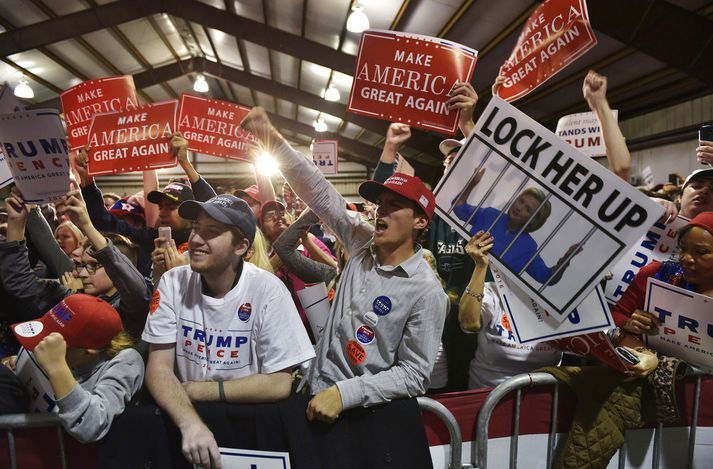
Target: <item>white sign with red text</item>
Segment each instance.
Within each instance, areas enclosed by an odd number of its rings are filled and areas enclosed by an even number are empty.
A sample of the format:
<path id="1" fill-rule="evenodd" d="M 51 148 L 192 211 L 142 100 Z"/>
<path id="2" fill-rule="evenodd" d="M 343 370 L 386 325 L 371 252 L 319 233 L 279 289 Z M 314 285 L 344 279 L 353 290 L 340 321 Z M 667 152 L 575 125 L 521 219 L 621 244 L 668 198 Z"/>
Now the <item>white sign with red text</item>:
<path id="1" fill-rule="evenodd" d="M 588 157 L 606 156 L 606 149 L 598 120 L 593 112 L 586 112 L 568 115 L 561 118 L 558 121 L 555 133 L 568 143 L 575 147 Z M 615 120 L 618 120 L 618 110 L 611 110 Z"/>
<path id="2" fill-rule="evenodd" d="M 336 175 L 338 172 L 338 140 L 323 140 L 318 139 L 313 141 L 312 148 L 312 158 L 314 163 L 324 175 Z"/>

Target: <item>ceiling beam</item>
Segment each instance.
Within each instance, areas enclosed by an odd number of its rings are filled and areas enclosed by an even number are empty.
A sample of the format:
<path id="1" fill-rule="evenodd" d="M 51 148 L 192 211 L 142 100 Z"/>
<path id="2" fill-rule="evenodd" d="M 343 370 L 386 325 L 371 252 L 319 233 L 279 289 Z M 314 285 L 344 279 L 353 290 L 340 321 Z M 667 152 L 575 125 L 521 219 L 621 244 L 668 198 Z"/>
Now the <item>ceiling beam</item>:
<path id="1" fill-rule="evenodd" d="M 677 6 L 664 0 L 628 0 L 624 2 L 617 0 L 598 0 L 587 5 L 592 26 L 597 30 L 670 66 L 682 71 L 708 85 L 713 85 L 713 22 L 707 18 L 696 13 Z"/>

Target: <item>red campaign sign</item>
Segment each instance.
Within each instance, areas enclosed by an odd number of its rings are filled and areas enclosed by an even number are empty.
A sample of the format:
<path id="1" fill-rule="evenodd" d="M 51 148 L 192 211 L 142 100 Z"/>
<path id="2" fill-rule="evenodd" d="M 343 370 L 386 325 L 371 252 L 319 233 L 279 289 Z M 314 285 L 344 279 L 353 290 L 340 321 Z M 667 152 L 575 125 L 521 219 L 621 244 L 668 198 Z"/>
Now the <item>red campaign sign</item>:
<path id="1" fill-rule="evenodd" d="M 217 156 L 225 158 L 253 162 L 248 153 L 249 146 L 253 140 L 252 135 L 244 130 L 239 126 L 245 116 L 249 113 L 250 109 L 233 103 L 183 94 L 181 98 L 178 125 L 178 129 L 188 141 L 190 150 L 205 154 Z"/>
<path id="2" fill-rule="evenodd" d="M 548 342 L 558 348 L 565 349 L 582 356 L 595 359 L 612 368 L 624 374 L 631 375 L 632 373 L 626 363 L 619 357 L 607 335 L 601 331 L 592 333 L 552 340 Z"/>
<path id="3" fill-rule="evenodd" d="M 312 158 L 314 163 L 324 175 L 336 175 L 338 172 L 338 140 L 317 139 L 313 141 L 312 148 Z"/>
<path id="4" fill-rule="evenodd" d="M 134 83 L 132 76 L 118 76 L 85 81 L 61 93 L 60 97 L 67 127 L 68 141 L 71 151 L 87 146 L 89 129 L 93 116 L 98 113 L 105 113 L 136 109 L 139 104 Z"/>
<path id="5" fill-rule="evenodd" d="M 477 51 L 443 39 L 388 31 L 370 30 L 362 33 L 355 72 L 347 109 L 351 112 L 395 122 L 400 122 L 453 135 L 457 132 L 457 123 L 459 112 L 450 112 L 446 105 L 448 94 L 456 82 L 470 82 L 477 59 Z"/>
<path id="6" fill-rule="evenodd" d="M 585 0 L 545 0 L 532 14 L 527 21 L 509 58 L 503 66 L 502 72 L 505 76 L 505 80 L 498 90 L 498 96 L 510 102 L 523 97 L 573 62 L 598 43 L 590 23 Z"/>
<path id="7" fill-rule="evenodd" d="M 174 166 L 178 163 L 171 150 L 170 139 L 176 128 L 177 100 L 171 100 L 140 107 L 136 109 L 113 113 L 95 114 L 90 128 L 89 137 L 90 152 L 88 167 L 88 173 L 93 176 L 107 174 L 140 171 Z"/>

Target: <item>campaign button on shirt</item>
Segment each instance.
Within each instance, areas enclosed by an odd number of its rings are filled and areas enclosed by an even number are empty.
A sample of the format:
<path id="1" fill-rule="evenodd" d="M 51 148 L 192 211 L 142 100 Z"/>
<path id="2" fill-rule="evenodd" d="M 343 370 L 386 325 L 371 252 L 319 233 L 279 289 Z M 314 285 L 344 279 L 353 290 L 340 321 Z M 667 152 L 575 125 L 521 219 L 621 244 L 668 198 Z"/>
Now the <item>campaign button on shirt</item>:
<path id="1" fill-rule="evenodd" d="M 392 308 L 392 304 L 390 299 L 386 296 L 379 296 L 374 300 L 373 305 L 373 310 L 377 315 L 382 316 L 386 315 L 390 312 Z"/>
<path id="2" fill-rule="evenodd" d="M 239 307 L 238 312 L 238 317 L 241 321 L 246 322 L 250 319 L 252 308 L 250 303 L 245 303 Z"/>
<path id="3" fill-rule="evenodd" d="M 346 349 L 347 355 L 349 359 L 352 363 L 356 365 L 360 365 L 364 361 L 366 357 L 366 353 L 364 349 L 358 342 L 354 340 L 350 340 L 347 344 Z"/>
<path id="4" fill-rule="evenodd" d="M 366 325 L 361 325 L 356 331 L 355 336 L 358 341 L 362 344 L 369 344 L 373 342 L 375 338 L 375 332 L 370 326 Z"/>
<path id="5" fill-rule="evenodd" d="M 379 317 L 372 311 L 370 311 L 364 314 L 364 321 L 370 325 L 375 327 L 378 323 Z"/>

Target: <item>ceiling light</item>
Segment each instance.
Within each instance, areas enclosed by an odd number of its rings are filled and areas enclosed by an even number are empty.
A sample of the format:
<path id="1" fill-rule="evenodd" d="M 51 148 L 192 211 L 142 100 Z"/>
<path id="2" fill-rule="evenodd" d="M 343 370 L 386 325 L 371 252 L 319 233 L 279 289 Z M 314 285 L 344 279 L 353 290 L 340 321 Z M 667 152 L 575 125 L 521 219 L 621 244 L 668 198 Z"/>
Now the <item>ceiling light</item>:
<path id="1" fill-rule="evenodd" d="M 328 129 L 326 122 L 321 118 L 315 120 L 313 125 L 316 132 L 326 132 Z"/>
<path id="2" fill-rule="evenodd" d="M 370 28 L 369 20 L 365 13 L 364 14 L 363 8 L 360 3 L 356 1 L 348 18 L 346 27 L 348 31 L 356 33 L 360 33 Z"/>
<path id="3" fill-rule="evenodd" d="M 197 75 L 197 76 L 193 86 L 193 90 L 200 93 L 205 93 L 209 91 L 209 86 L 204 75 L 201 74 Z"/>
<path id="4" fill-rule="evenodd" d="M 324 99 L 328 101 L 335 102 L 339 101 L 341 97 L 339 92 L 336 87 L 332 84 L 330 84 L 328 88 L 326 90 L 324 94 Z"/>
<path id="5" fill-rule="evenodd" d="M 270 177 L 278 173 L 279 170 L 278 165 L 274 157 L 267 152 L 263 152 L 256 158 L 255 163 L 255 167 L 257 172 L 265 176 Z"/>
<path id="6" fill-rule="evenodd" d="M 23 77 L 19 80 L 19 84 L 15 87 L 14 91 L 14 95 L 20 98 L 30 99 L 34 98 L 34 93 L 27 80 Z"/>

